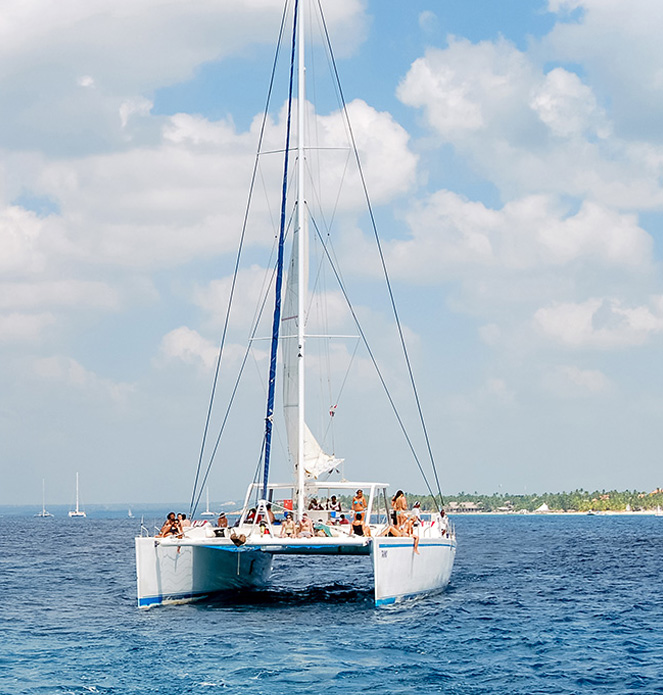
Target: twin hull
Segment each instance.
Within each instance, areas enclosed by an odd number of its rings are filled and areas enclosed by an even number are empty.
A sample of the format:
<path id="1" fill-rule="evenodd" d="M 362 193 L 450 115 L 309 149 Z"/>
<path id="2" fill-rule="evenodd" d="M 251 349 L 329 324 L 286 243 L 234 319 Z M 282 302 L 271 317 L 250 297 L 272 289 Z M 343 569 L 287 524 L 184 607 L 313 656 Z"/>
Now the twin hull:
<path id="1" fill-rule="evenodd" d="M 253 543 L 238 547 L 228 542 L 165 543 L 154 538 L 140 537 L 136 539 L 138 602 L 139 607 L 192 600 L 223 591 L 263 587 L 268 583 L 274 554 L 370 555 L 374 565 L 375 605 L 389 604 L 403 598 L 442 589 L 448 584 L 455 556 L 456 542 L 452 539 L 420 539 L 418 553 L 414 552 L 412 538 L 379 537 L 351 543 L 321 541 L 310 539 L 306 541 Z"/>

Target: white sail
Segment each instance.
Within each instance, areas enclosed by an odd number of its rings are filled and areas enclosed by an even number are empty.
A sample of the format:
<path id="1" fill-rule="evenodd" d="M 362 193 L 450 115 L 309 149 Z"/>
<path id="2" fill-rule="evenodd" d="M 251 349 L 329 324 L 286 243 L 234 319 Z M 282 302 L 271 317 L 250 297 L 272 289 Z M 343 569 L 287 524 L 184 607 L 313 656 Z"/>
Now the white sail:
<path id="1" fill-rule="evenodd" d="M 296 229 L 294 237 L 283 303 L 281 335 L 283 339 L 284 382 L 283 401 L 288 447 L 293 460 L 297 466 L 299 459 L 299 445 L 300 409 L 299 370 L 299 361 L 301 357 L 301 349 L 299 343 L 299 288 L 306 288 L 308 283 L 308 255 L 307 248 L 308 242 L 306 233 L 301 235 L 301 252 L 304 257 L 300 266 L 300 232 Z M 334 470 L 343 460 L 325 453 L 305 422 L 303 422 L 303 465 L 306 478 L 316 478 L 325 473 Z M 299 284 L 299 267 L 303 268 L 304 276 Z"/>

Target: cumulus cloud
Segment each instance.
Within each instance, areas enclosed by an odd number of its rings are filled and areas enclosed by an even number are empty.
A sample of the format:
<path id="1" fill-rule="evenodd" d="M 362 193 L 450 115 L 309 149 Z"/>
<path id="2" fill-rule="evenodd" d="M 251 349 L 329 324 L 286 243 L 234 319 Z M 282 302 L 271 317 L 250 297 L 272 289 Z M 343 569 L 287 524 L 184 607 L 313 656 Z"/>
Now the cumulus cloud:
<path id="1" fill-rule="evenodd" d="M 43 224 L 35 214 L 16 206 L 10 206 L 0 211 L 0 272 L 5 274 L 13 271 L 32 272 L 41 270 L 45 263 L 45 256 L 38 247 Z"/>
<path id="2" fill-rule="evenodd" d="M 62 356 L 53 357 L 34 359 L 32 366 L 33 375 L 45 382 L 59 383 L 83 393 L 93 396 L 102 397 L 117 403 L 123 402 L 136 390 L 133 384 L 118 382 L 102 377 L 87 369 L 74 359 Z"/>
<path id="3" fill-rule="evenodd" d="M 606 375 L 599 370 L 591 369 L 582 369 L 574 365 L 561 365 L 544 375 L 544 386 L 547 390 L 560 397 L 567 397 L 571 398 L 604 395 L 610 393 L 613 389 L 613 385 Z"/>
<path id="4" fill-rule="evenodd" d="M 544 81 L 533 88 L 530 100 L 531 107 L 556 136 L 567 138 L 593 133 L 603 138 L 609 136 L 609 130 L 604 112 L 598 107 L 596 99 L 591 89 L 582 83 L 578 76 L 562 68 L 555 68 L 546 75 Z"/>
<path id="5" fill-rule="evenodd" d="M 230 3 L 195 0 L 183 4 L 160 0 L 138 3 L 129 0 L 51 3 L 8 0 L 3 5 L 3 21 L 0 27 L 0 90 L 4 96 L 0 108 L 0 145 L 12 149 L 37 146 L 49 152 L 83 152 L 91 146 L 108 152 L 123 144 L 122 126 L 117 116 L 123 104 L 134 102 L 159 89 L 192 78 L 198 65 L 230 57 L 250 45 L 274 42 L 282 11 L 282 0 L 240 0 Z M 339 48 L 346 53 L 351 52 L 363 38 L 366 25 L 365 8 L 360 0 L 338 0 L 327 9 L 327 20 L 331 31 L 340 33 Z M 27 89 L 25 75 L 30 76 Z"/>
<path id="6" fill-rule="evenodd" d="M 169 332 L 162 339 L 159 351 L 161 356 L 166 360 L 180 360 L 187 364 L 202 366 L 206 369 L 211 369 L 217 360 L 218 348 L 208 340 L 203 338 L 196 330 L 183 326 Z"/>
<path id="7" fill-rule="evenodd" d="M 106 283 L 95 281 L 62 280 L 60 281 L 0 283 L 0 309 L 22 308 L 21 309 L 49 306 L 74 307 L 86 306 L 111 310 L 119 309 L 120 301 L 118 289 Z"/>
<path id="8" fill-rule="evenodd" d="M 451 37 L 447 48 L 430 50 L 414 62 L 398 89 L 398 96 L 405 104 L 421 110 L 429 127 L 442 142 L 451 144 L 477 173 L 493 183 L 507 200 L 531 193 L 549 193 L 593 200 L 607 206 L 660 208 L 663 204 L 663 192 L 659 184 L 663 149 L 654 143 L 611 136 L 614 107 L 608 114 L 600 103 L 593 86 L 576 74 L 558 65 L 546 71 L 536 52 L 522 52 L 505 39 L 474 44 L 467 40 Z"/>
<path id="9" fill-rule="evenodd" d="M 649 306 L 625 307 L 620 299 L 608 298 L 604 299 L 594 298 L 580 303 L 557 303 L 539 309 L 534 316 L 534 321 L 539 330 L 554 341 L 573 348 L 588 348 L 611 349 L 642 345 L 653 335 L 663 332 L 663 315 L 660 298 L 655 298 Z"/>
<path id="10" fill-rule="evenodd" d="M 663 26 L 663 5 L 656 0 L 635 0 L 625 3 L 615 0 L 549 0 L 549 10 L 559 14 L 560 20 L 542 41 L 542 58 L 581 64 L 592 82 L 611 103 L 611 114 L 618 134 L 628 138 L 662 142 L 660 123 L 663 116 L 663 104 L 660 98 L 660 90 L 663 83 L 663 57 L 660 50 L 660 37 Z M 567 21 L 569 11 L 579 10 L 571 20 Z"/>
<path id="11" fill-rule="evenodd" d="M 575 214 L 568 215 L 553 197 L 541 195 L 511 201 L 499 210 L 490 209 L 481 202 L 471 201 L 449 191 L 437 191 L 411 211 L 406 217 L 412 236 L 409 240 L 393 242 L 388 246 L 392 270 L 413 279 L 435 281 L 481 268 L 495 268 L 519 271 L 562 266 L 579 262 L 600 267 L 616 267 L 628 270 L 647 270 L 651 263 L 652 239 L 637 223 L 635 216 L 619 213 L 594 203 L 585 202 Z"/>
<path id="12" fill-rule="evenodd" d="M 55 323 L 56 319 L 54 315 L 50 313 L 35 313 L 31 314 L 18 312 L 12 312 L 4 314 L 0 314 L 0 342 L 7 343 L 35 342 L 43 339 L 47 329 Z"/>

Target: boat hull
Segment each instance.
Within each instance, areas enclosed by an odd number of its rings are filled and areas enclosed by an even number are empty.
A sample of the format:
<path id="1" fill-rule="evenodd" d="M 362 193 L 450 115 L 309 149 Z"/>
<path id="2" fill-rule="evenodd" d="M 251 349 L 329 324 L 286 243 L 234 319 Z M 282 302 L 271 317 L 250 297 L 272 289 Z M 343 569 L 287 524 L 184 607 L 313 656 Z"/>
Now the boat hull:
<path id="1" fill-rule="evenodd" d="M 375 599 L 375 606 L 385 605 L 407 598 L 444 589 L 448 584 L 454 563 L 456 548 L 456 539 L 434 538 L 420 538 L 417 555 L 414 550 L 414 539 L 407 537 L 379 537 L 373 539 L 371 551 L 374 571 Z"/>
<path id="2" fill-rule="evenodd" d="M 244 547 L 238 548 L 233 545 L 180 545 L 161 543 L 157 538 L 139 537 L 136 541 L 137 588 L 139 607 L 195 600 L 222 591 L 261 587 L 267 584 L 271 573 L 272 555 L 257 548 Z"/>

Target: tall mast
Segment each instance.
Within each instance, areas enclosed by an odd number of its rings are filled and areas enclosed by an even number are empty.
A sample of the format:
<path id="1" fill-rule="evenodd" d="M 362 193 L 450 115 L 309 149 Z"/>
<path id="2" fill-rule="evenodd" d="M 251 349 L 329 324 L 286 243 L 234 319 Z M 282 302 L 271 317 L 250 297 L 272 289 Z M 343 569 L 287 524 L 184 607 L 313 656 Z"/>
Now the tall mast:
<path id="1" fill-rule="evenodd" d="M 298 166 L 297 172 L 298 282 L 298 397 L 298 440 L 296 469 L 297 469 L 297 515 L 300 521 L 305 509 L 305 475 L 304 464 L 305 388 L 304 352 L 305 348 L 305 311 L 308 273 L 307 268 L 308 239 L 307 218 L 305 213 L 304 166 L 304 133 L 305 101 L 306 97 L 304 36 L 305 14 L 304 10 L 305 0 L 301 0 L 296 4 L 299 8 L 297 43 L 298 52 L 297 137 Z"/>
<path id="2" fill-rule="evenodd" d="M 75 510 L 77 514 L 79 511 L 79 474 L 77 471 L 76 476 L 76 503 Z"/>

